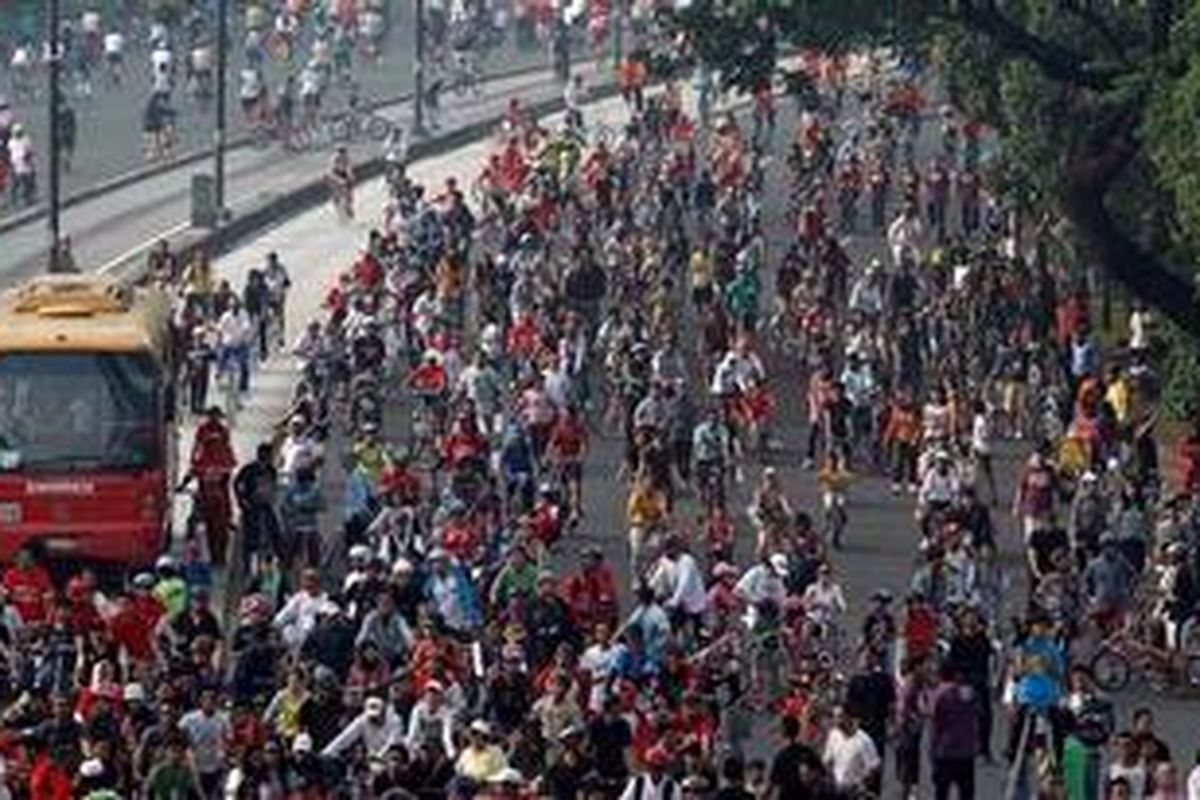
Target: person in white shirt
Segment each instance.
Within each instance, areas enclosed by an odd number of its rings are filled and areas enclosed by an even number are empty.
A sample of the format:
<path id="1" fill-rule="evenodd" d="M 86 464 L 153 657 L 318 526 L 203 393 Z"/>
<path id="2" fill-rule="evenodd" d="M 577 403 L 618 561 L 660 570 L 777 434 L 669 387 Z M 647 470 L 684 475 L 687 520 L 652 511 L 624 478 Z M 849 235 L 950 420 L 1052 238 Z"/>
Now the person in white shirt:
<path id="1" fill-rule="evenodd" d="M 839 706 L 834 713 L 834 724 L 827 737 L 822 758 L 838 791 L 848 794 L 858 791 L 868 791 L 881 766 L 881 760 L 874 743 L 868 734 L 859 728 L 858 721 Z"/>
<path id="2" fill-rule="evenodd" d="M 337 757 L 361 743 L 369 757 L 384 756 L 393 745 L 403 741 L 405 733 L 404 722 L 394 708 L 379 697 L 368 697 L 365 702 L 363 711 L 350 722 L 322 751 L 324 757 Z"/>
<path id="3" fill-rule="evenodd" d="M 291 649 L 298 651 L 309 634 L 315 629 L 319 615 L 331 611 L 332 603 L 320 587 L 320 575 L 316 570 L 306 569 L 302 575 L 300 591 L 292 595 L 276 615 L 273 621 L 273 626 L 280 631 L 281 638 Z"/>
<path id="4" fill-rule="evenodd" d="M 806 588 L 802 597 L 802 604 L 808 619 L 825 626 L 835 623 L 838 616 L 846 611 L 847 605 L 840 585 L 832 579 L 832 566 L 826 561 L 819 566 L 816 580 Z"/>
<path id="5" fill-rule="evenodd" d="M 975 469 L 974 482 L 978 491 L 980 481 L 986 481 L 990 496 L 990 502 L 994 505 L 997 501 L 997 491 L 992 460 L 992 428 L 991 415 L 984 401 L 976 401 L 973 411 L 970 445 Z"/>
<path id="6" fill-rule="evenodd" d="M 153 91 L 159 94 L 170 94 L 173 82 L 173 55 L 170 49 L 164 43 L 159 45 L 151 52 L 151 68 Z"/>
<path id="7" fill-rule="evenodd" d="M 607 624 L 601 623 L 596 626 L 595 639 L 583 652 L 579 660 L 579 669 L 588 675 L 590 687 L 588 702 L 588 709 L 593 713 L 601 713 L 610 691 L 610 681 L 616 674 L 624 648 L 612 640 L 611 630 Z"/>
<path id="8" fill-rule="evenodd" d="M 217 322 L 220 352 L 219 356 L 220 370 L 223 372 L 236 367 L 238 375 L 238 390 L 243 393 L 249 390 L 250 349 L 255 337 L 255 328 L 249 317 L 243 310 L 240 301 L 235 297 L 230 299 L 226 309 Z"/>
<path id="9" fill-rule="evenodd" d="M 1188 774 L 1186 785 L 1186 796 L 1187 800 L 1200 800 L 1200 756 L 1198 756 L 1196 762 Z"/>
<path id="10" fill-rule="evenodd" d="M 620 800 L 681 800 L 682 794 L 680 787 L 666 771 L 669 760 L 668 754 L 662 744 L 651 746 L 647 752 L 645 758 L 646 772 L 631 776 L 620 796 Z"/>
<path id="11" fill-rule="evenodd" d="M 1150 331 L 1151 315 L 1148 309 L 1139 302 L 1131 312 L 1128 320 L 1129 340 L 1129 350 L 1136 352 L 1145 352 L 1150 346 Z"/>
<path id="12" fill-rule="evenodd" d="M 453 760 L 457 757 L 457 748 L 455 744 L 455 713 L 453 707 L 446 701 L 444 685 L 435 680 L 430 680 L 424 685 L 421 697 L 411 710 L 404 742 L 410 752 L 417 752 L 423 743 L 430 740 L 439 741 L 448 759 Z"/>
<path id="13" fill-rule="evenodd" d="M 919 261 L 919 245 L 923 230 L 920 217 L 915 208 L 911 207 L 905 209 L 890 225 L 887 232 L 887 239 L 894 266 L 899 266 L 906 255 L 910 254 Z"/>
<path id="14" fill-rule="evenodd" d="M 695 559 L 686 549 L 684 540 L 679 535 L 673 535 L 667 540 L 665 552 L 660 558 L 649 580 L 651 587 L 661 599 L 666 610 L 676 620 L 682 618 L 697 626 L 708 608 L 708 597 L 702 572 Z"/>
<path id="15" fill-rule="evenodd" d="M 747 570 L 734 586 L 734 594 L 746 603 L 747 609 L 745 619 L 747 627 L 752 630 L 756 627 L 759 617 L 759 607 L 767 603 L 772 603 L 781 608 L 786 598 L 786 588 L 783 581 L 788 572 L 789 566 L 787 557 L 782 554 L 769 555 L 764 552 L 762 560 Z"/>
<path id="16" fill-rule="evenodd" d="M 944 450 L 937 450 L 932 457 L 932 466 L 925 471 L 918 494 L 918 504 L 923 513 L 943 510 L 951 504 L 957 495 L 961 481 L 960 476 L 948 452 Z"/>

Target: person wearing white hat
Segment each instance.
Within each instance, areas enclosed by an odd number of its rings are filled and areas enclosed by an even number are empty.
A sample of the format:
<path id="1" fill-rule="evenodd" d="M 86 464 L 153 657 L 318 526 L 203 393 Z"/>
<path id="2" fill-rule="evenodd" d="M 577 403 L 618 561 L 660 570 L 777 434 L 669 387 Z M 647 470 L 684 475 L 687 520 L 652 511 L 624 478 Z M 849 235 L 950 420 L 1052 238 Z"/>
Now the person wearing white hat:
<path id="1" fill-rule="evenodd" d="M 759 607 L 770 602 L 781 608 L 786 598 L 786 589 L 784 581 L 788 565 L 787 558 L 782 554 L 769 554 L 764 552 L 760 561 L 746 570 L 738 581 L 734 588 L 734 593 L 746 603 L 747 611 L 745 618 L 746 625 L 751 629 L 755 629 L 759 616 Z"/>
<path id="2" fill-rule="evenodd" d="M 458 776 L 465 779 L 475 785 L 486 784 L 509 767 L 503 750 L 494 743 L 492 728 L 484 719 L 475 719 L 468 728 L 468 742 L 455 761 L 455 771 Z"/>
<path id="3" fill-rule="evenodd" d="M 349 724 L 323 749 L 322 755 L 326 757 L 336 757 L 361 743 L 369 756 L 383 757 L 393 745 L 401 742 L 404 737 L 404 724 L 402 719 L 393 707 L 378 696 L 371 696 L 365 700 L 362 712 L 351 720 Z"/>

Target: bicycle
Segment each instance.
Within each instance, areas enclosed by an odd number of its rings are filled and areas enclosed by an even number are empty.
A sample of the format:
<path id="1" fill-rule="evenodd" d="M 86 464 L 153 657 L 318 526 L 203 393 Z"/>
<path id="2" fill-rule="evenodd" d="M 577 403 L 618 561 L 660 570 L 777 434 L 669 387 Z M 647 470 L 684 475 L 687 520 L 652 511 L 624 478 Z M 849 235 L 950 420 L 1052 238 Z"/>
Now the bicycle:
<path id="1" fill-rule="evenodd" d="M 396 126 L 392 121 L 376 113 L 356 110 L 349 110 L 323 117 L 323 124 L 328 133 L 330 140 L 336 144 L 343 144 L 366 139 L 377 142 L 385 140 Z"/>

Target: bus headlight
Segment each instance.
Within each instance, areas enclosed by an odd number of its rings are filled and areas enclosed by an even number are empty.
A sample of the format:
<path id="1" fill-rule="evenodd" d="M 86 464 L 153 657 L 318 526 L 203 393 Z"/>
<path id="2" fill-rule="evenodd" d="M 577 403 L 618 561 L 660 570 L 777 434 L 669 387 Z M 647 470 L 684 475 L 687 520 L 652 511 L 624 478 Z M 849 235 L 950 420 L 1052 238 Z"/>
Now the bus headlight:
<path id="1" fill-rule="evenodd" d="M 21 523 L 23 516 L 21 503 L 15 502 L 4 502 L 0 504 L 0 524 L 16 525 Z"/>

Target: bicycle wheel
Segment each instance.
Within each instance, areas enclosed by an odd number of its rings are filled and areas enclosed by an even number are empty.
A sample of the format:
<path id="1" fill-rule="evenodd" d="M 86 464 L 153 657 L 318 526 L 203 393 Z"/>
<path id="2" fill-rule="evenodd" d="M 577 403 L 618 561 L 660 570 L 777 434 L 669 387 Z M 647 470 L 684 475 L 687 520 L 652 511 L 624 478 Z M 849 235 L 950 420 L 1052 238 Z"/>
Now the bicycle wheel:
<path id="1" fill-rule="evenodd" d="M 328 129 L 330 138 L 334 143 L 341 144 L 349 142 L 353 133 L 353 126 L 352 121 L 346 114 L 328 119 Z"/>
<path id="2" fill-rule="evenodd" d="M 1106 648 L 1097 653 L 1091 660 L 1091 669 L 1097 684 L 1100 688 L 1108 692 L 1115 692 L 1120 691 L 1128 685 L 1131 677 L 1131 666 L 1127 657 L 1121 653 L 1111 649 Z"/>
<path id="3" fill-rule="evenodd" d="M 392 123 L 388 120 L 379 116 L 372 116 L 368 118 L 366 126 L 367 135 L 374 141 L 382 141 L 389 135 L 392 129 Z"/>

